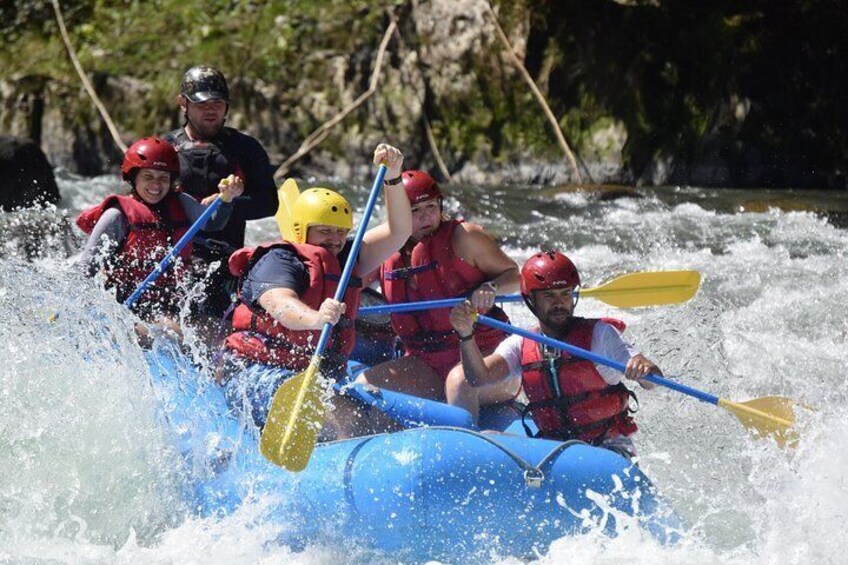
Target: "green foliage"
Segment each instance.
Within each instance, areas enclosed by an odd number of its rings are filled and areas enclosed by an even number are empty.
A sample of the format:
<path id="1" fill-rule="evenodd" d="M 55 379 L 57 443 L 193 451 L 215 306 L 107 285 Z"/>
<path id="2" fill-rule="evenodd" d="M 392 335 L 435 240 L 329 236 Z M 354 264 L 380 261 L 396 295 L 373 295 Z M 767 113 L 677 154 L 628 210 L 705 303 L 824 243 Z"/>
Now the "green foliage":
<path id="1" fill-rule="evenodd" d="M 696 163 L 715 153 L 732 166 L 734 184 L 745 185 L 748 164 L 759 159 L 765 184 L 822 184 L 822 174 L 843 172 L 848 158 L 848 124 L 843 103 L 848 97 L 844 32 L 848 13 L 840 0 L 812 0 L 696 3 L 674 0 L 621 2 L 572 0 L 502 0 L 495 2 L 501 23 L 508 33 L 530 23 L 524 63 L 545 94 L 570 144 L 579 151 L 589 145 L 593 132 L 615 123 L 626 127 L 625 161 L 637 179 L 658 155 L 672 155 L 679 163 Z M 229 77 L 243 116 L 267 135 L 264 141 L 280 146 L 297 142 L 366 88 L 374 54 L 385 28 L 388 7 L 408 18 L 412 10 L 409 0 L 61 0 L 71 39 L 83 66 L 109 102 L 107 76 L 133 81 L 132 100 L 116 99 L 108 106 L 121 127 L 137 133 L 166 130 L 179 120 L 174 98 L 184 69 L 199 63 L 216 65 Z M 420 96 L 449 165 L 454 168 L 473 158 L 502 161 L 529 154 L 548 159 L 562 158 L 553 134 L 539 106 L 492 38 L 486 48 L 474 54 L 460 53 L 471 87 L 461 94 L 436 96 L 432 91 L 410 93 L 410 85 L 384 83 L 380 96 Z M 2 77 L 43 76 L 66 88 L 68 122 L 82 125 L 96 120 L 61 41 L 49 0 L 7 0 L 0 3 L 0 65 Z M 390 104 L 374 100 L 356 110 L 322 147 L 344 153 L 347 134 L 359 135 L 410 117 L 391 114 Z M 413 45 L 419 41 L 413 25 L 407 23 L 404 40 Z M 395 44 L 387 65 L 400 65 L 399 47 Z M 425 82 L 440 69 L 421 68 Z M 413 121 L 397 129 L 417 131 Z M 281 120 L 293 131 L 278 132 Z"/>
<path id="2" fill-rule="evenodd" d="M 175 99 L 183 70 L 202 62 L 218 67 L 230 78 L 231 86 L 261 84 L 272 85 L 295 101 L 300 85 L 310 79 L 327 83 L 327 63 L 332 57 L 362 51 L 364 46 L 376 44 L 382 32 L 384 11 L 381 3 L 332 0 L 307 1 L 235 0 L 105 0 L 70 2 L 62 0 L 61 4 L 71 40 L 82 65 L 91 76 L 128 77 L 140 83 L 140 91 L 131 106 L 112 109 L 122 125 L 135 131 L 157 131 L 169 126 L 175 113 Z M 3 4 L 0 13 L 3 32 L 12 39 L 0 45 L 0 62 L 4 77 L 40 74 L 69 85 L 76 85 L 78 80 L 59 36 L 54 13 L 48 1 L 14 0 L 11 5 Z M 73 121 L 87 114 L 86 100 L 67 110 L 78 114 Z"/>

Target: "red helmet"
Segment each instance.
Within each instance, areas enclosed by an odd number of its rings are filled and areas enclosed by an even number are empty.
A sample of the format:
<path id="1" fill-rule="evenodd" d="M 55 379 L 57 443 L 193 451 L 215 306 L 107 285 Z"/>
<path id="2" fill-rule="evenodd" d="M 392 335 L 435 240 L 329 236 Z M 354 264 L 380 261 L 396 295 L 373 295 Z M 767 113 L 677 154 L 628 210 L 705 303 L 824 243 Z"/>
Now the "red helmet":
<path id="1" fill-rule="evenodd" d="M 580 286 L 580 278 L 577 268 L 567 256 L 556 251 L 551 250 L 534 254 L 523 266 L 521 272 L 521 293 L 525 299 L 529 299 L 530 293 L 534 290 L 565 288 L 575 288 Z"/>
<path id="2" fill-rule="evenodd" d="M 425 172 L 417 170 L 407 170 L 402 173 L 403 184 L 407 195 L 412 205 L 434 198 L 442 198 L 443 196 L 436 181 L 430 175 Z"/>
<path id="3" fill-rule="evenodd" d="M 169 172 L 173 181 L 180 173 L 179 160 L 176 150 L 168 143 L 159 137 L 147 137 L 133 143 L 126 152 L 121 169 L 124 181 L 132 181 L 138 169 L 146 168 Z"/>

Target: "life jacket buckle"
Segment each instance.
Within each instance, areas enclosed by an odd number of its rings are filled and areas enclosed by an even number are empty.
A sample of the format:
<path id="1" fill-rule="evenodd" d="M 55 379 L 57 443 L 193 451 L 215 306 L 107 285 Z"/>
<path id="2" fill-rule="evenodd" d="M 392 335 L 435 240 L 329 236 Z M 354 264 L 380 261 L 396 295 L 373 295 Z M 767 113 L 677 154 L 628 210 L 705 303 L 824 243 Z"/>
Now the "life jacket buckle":
<path id="1" fill-rule="evenodd" d="M 544 474 L 540 469 L 536 468 L 525 469 L 524 476 L 525 485 L 532 488 L 541 488 L 542 483 L 545 478 Z"/>

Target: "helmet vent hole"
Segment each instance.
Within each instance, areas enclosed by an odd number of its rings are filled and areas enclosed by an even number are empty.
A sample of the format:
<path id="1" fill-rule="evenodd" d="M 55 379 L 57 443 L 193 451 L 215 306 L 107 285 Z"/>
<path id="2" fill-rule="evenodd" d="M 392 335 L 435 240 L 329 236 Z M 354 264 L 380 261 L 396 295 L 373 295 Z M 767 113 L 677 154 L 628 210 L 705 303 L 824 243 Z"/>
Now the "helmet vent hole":
<path id="1" fill-rule="evenodd" d="M 336 206 L 332 206 L 331 210 L 334 212 L 337 212 L 338 210 L 338 208 Z"/>
<path id="2" fill-rule="evenodd" d="M 534 273 L 533 275 L 538 281 L 543 282 L 545 281 L 545 278 L 539 274 L 538 273 Z"/>

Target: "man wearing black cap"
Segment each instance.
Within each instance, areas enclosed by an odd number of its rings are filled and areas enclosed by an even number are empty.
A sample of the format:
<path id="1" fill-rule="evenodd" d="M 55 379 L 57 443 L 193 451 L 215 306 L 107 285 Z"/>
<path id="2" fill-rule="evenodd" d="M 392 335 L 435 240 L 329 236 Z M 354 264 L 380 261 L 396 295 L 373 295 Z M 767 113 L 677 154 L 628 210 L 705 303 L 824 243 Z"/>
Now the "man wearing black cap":
<path id="1" fill-rule="evenodd" d="M 227 260 L 233 251 L 244 246 L 246 221 L 273 216 L 278 208 L 277 190 L 273 178 L 273 171 L 267 153 L 256 139 L 224 125 L 230 102 L 229 91 L 225 78 L 221 72 L 209 66 L 197 66 L 187 70 L 182 79 L 179 101 L 185 120 L 184 125 L 164 137 L 177 149 L 180 160 L 180 182 L 183 191 L 200 200 L 211 199 L 219 192 L 219 184 L 225 180 L 244 185 L 243 195 L 235 199 L 232 214 L 224 230 L 201 233 L 194 243 L 195 255 L 208 262 L 221 261 L 222 265 L 213 278 L 203 310 L 206 314 L 219 315 L 229 306 L 232 282 L 227 267 Z"/>

